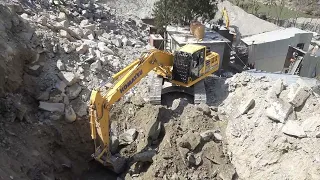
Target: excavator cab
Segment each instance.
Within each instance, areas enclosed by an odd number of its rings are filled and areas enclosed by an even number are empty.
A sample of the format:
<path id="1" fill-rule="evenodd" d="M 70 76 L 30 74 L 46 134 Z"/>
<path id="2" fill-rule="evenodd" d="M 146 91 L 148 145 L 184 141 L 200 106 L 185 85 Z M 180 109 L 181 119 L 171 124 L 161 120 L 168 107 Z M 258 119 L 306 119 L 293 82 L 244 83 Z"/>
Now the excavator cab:
<path id="1" fill-rule="evenodd" d="M 175 53 L 174 58 L 173 65 L 172 76 L 174 83 L 188 87 L 189 87 L 201 80 L 207 76 L 207 74 L 211 74 L 219 69 L 219 55 L 216 53 L 208 51 L 206 46 L 199 45 L 193 44 L 187 44 Z"/>

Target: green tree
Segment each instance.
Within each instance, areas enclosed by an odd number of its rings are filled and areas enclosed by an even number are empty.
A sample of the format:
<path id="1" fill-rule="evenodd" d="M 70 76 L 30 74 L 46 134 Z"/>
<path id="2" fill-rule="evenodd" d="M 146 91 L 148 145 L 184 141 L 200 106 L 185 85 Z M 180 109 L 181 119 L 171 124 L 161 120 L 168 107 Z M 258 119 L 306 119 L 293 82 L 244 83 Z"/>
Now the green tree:
<path id="1" fill-rule="evenodd" d="M 248 4 L 250 9 L 251 9 L 251 13 L 255 15 L 257 15 L 259 10 L 261 6 L 259 0 L 249 0 Z"/>
<path id="2" fill-rule="evenodd" d="M 280 0 L 276 2 L 276 9 L 275 7 L 276 11 L 277 19 L 277 23 L 279 26 L 280 22 L 281 17 L 282 19 L 283 11 L 287 2 L 287 0 Z"/>
<path id="3" fill-rule="evenodd" d="M 217 0 L 200 0 L 196 1 L 192 0 L 161 0 L 156 2 L 153 9 L 153 15 L 155 19 L 155 23 L 158 28 L 162 28 L 170 24 L 175 24 L 184 25 L 189 24 L 193 20 L 200 18 L 204 23 L 204 21 L 213 19 L 217 11 Z"/>
<path id="4" fill-rule="evenodd" d="M 270 16 L 270 13 L 273 7 L 277 5 L 276 4 L 275 0 L 267 0 L 266 4 L 268 7 L 268 14 L 266 15 Z"/>

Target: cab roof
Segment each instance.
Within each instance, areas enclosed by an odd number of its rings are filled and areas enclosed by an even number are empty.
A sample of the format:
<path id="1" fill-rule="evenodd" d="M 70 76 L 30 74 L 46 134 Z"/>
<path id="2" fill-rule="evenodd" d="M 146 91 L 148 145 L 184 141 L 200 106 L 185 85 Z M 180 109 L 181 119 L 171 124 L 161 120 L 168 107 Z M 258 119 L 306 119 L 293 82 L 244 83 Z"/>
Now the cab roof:
<path id="1" fill-rule="evenodd" d="M 185 45 L 178 50 L 178 51 L 183 52 L 189 53 L 192 54 L 201 49 L 205 48 L 205 46 L 194 44 L 187 44 Z"/>

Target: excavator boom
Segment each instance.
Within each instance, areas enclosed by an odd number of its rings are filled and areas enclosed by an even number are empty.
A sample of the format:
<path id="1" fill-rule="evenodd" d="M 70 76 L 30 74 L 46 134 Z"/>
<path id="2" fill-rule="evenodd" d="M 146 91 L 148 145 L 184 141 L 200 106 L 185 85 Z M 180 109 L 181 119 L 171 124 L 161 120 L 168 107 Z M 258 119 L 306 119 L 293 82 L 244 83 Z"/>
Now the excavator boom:
<path id="1" fill-rule="evenodd" d="M 226 8 L 223 8 L 222 15 L 225 19 L 225 25 L 227 29 L 229 29 L 230 23 L 229 16 L 227 11 Z"/>
<path id="2" fill-rule="evenodd" d="M 171 78 L 171 72 L 166 68 L 172 66 L 173 62 L 173 55 L 169 53 L 163 51 L 157 50 L 152 50 L 143 54 L 140 58 L 136 60 L 127 67 L 113 76 L 112 84 L 115 84 L 110 87 L 103 86 L 93 90 L 91 95 L 90 102 L 90 112 L 91 134 L 92 138 L 95 142 L 95 153 L 93 156 L 96 160 L 107 166 L 115 167 L 114 162 L 109 162 L 112 158 L 109 150 L 110 148 L 109 128 L 110 124 L 109 116 L 109 112 L 113 104 L 121 98 L 128 91 L 144 77 L 151 71 L 154 70 L 162 72 L 164 77 Z M 114 169 L 115 173 L 116 172 L 121 170 Z"/>

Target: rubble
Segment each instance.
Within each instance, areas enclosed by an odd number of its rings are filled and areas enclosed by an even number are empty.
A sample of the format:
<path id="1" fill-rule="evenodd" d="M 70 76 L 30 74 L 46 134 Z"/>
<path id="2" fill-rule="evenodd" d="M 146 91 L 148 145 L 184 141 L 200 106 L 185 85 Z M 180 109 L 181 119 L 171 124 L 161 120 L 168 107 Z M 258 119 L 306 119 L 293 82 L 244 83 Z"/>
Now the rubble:
<path id="1" fill-rule="evenodd" d="M 3 146 L 2 140 L 9 137 L 0 129 L 1 136 L 0 141 L 1 158 L 8 164 L 0 176 L 7 180 L 6 172 L 10 172 L 10 176 L 25 179 L 38 179 L 43 177 L 69 179 L 78 178 L 78 172 L 86 174 L 89 165 L 86 161 L 92 152 L 92 144 L 87 124 L 88 112 L 88 104 L 91 90 L 99 85 L 102 79 L 107 79 L 140 55 L 141 51 L 131 46 L 131 40 L 138 39 L 146 39 L 146 28 L 142 28 L 131 22 L 128 17 L 117 14 L 109 7 L 100 2 L 88 1 L 74 1 L 66 3 L 62 3 L 57 6 L 53 4 L 59 1 L 34 1 L 30 2 L 14 1 L 5 1 L 0 3 L 0 44 L 5 64 L 0 66 L 0 84 L 0 97 L 6 100 L 1 99 L 0 112 L 0 124 L 13 131 L 19 137 L 14 142 Z M 20 168 L 11 162 L 12 158 L 22 163 L 26 158 L 28 153 L 24 149 L 36 150 L 40 152 L 42 159 L 31 157 L 27 158 L 30 163 L 25 165 L 23 171 L 15 170 Z M 22 103 L 20 107 L 7 108 L 7 103 L 12 99 L 6 93 L 23 94 L 22 99 L 13 101 Z M 61 163 L 53 158 L 58 150 L 68 154 L 73 163 Z M 154 143 L 158 143 L 161 129 L 159 122 L 155 128 L 150 124 L 150 136 Z M 117 144 L 121 138 L 113 140 L 112 152 L 116 155 L 119 151 Z M 61 174 L 57 172 L 65 171 L 61 168 L 68 168 L 68 172 Z M 11 122 L 15 122 L 16 128 L 11 128 Z M 130 140 L 130 138 L 121 136 L 122 140 Z M 59 144 L 47 143 L 49 139 Z M 55 167 L 56 171 L 50 171 L 49 167 Z M 90 69 L 99 70 L 98 74 Z M 38 170 L 33 170 L 36 163 Z M 9 154 L 5 149 L 11 149 Z M 6 142 L 13 142 L 11 138 Z M 120 145 L 121 149 L 127 145 Z M 19 151 L 19 158 L 15 155 Z M 100 61 L 103 56 L 105 61 Z"/>
<path id="2" fill-rule="evenodd" d="M 270 105 L 270 107 L 266 110 L 266 114 L 270 119 L 284 123 L 285 121 L 288 117 L 293 111 L 293 109 L 292 105 L 282 100 L 274 100 Z"/>
<path id="3" fill-rule="evenodd" d="M 76 50 L 76 49 L 75 45 L 71 43 L 66 43 L 68 44 L 64 44 L 63 48 L 66 54 L 67 52 L 67 54 L 71 53 Z"/>
<path id="4" fill-rule="evenodd" d="M 63 93 L 65 92 L 65 87 L 66 89 L 67 85 L 64 81 L 59 81 L 55 84 L 55 88 L 57 88 L 59 90 Z"/>
<path id="5" fill-rule="evenodd" d="M 305 87 L 299 87 L 296 92 L 292 98 L 290 98 L 289 102 L 295 107 L 300 107 L 307 99 L 310 95 L 309 90 Z"/>
<path id="6" fill-rule="evenodd" d="M 217 133 L 214 133 L 213 135 L 215 140 L 220 141 L 222 141 L 222 137 L 223 138 L 221 134 Z"/>
<path id="7" fill-rule="evenodd" d="M 304 131 L 307 132 L 314 132 L 316 131 L 319 126 L 320 128 L 320 116 L 312 116 L 310 117 L 309 117 L 304 121 L 303 122 L 301 125 L 302 126 Z"/>
<path id="8" fill-rule="evenodd" d="M 187 160 L 189 164 L 194 166 L 198 166 L 200 165 L 202 161 L 201 154 L 200 155 L 198 154 L 189 153 L 187 156 Z"/>
<path id="9" fill-rule="evenodd" d="M 282 79 L 278 79 L 273 85 L 271 89 L 270 88 L 269 97 L 273 98 L 271 97 L 278 97 L 283 90 L 284 90 L 284 86 L 283 81 Z"/>
<path id="10" fill-rule="evenodd" d="M 136 162 L 153 162 L 152 157 L 154 157 L 155 156 L 157 152 L 153 150 L 149 151 L 147 151 L 135 154 L 133 157 L 133 161 Z"/>
<path id="11" fill-rule="evenodd" d="M 92 153 L 93 146 L 88 125 L 88 107 L 91 90 L 110 78 L 115 73 L 140 55 L 145 46 L 148 32 L 147 27 L 144 23 L 132 16 L 117 15 L 111 8 L 95 1 L 71 1 L 56 8 L 51 2 L 35 2 L 30 3 L 36 6 L 35 10 L 24 7 L 18 12 L 23 19 L 9 18 L 14 16 L 11 11 L 0 11 L 0 32 L 4 38 L 3 44 L 8 57 L 3 58 L 10 68 L 13 64 L 14 70 L 0 66 L 1 72 L 8 72 L 6 79 L 0 75 L 0 92 L 1 98 L 7 92 L 12 93 L 21 90 L 23 97 L 20 102 L 29 106 L 25 109 L 7 108 L 7 102 L 0 105 L 0 117 L 5 120 L 0 123 L 7 131 L 0 130 L 0 150 L 5 154 L 0 156 L 8 165 L 4 172 L 16 172 L 13 178 L 30 179 L 48 178 L 55 179 L 75 179 L 87 174 L 89 168 L 87 161 Z M 209 78 L 207 85 L 214 84 L 216 95 L 207 97 L 215 99 L 214 106 L 204 104 L 193 105 L 183 98 L 173 101 L 172 106 L 150 106 L 144 101 L 146 82 L 142 80 L 130 93 L 113 106 L 110 114 L 111 126 L 110 141 L 111 161 L 123 161 L 120 155 L 126 157 L 128 164 L 138 169 L 132 174 L 129 169 L 118 176 L 136 179 L 231 179 L 239 175 L 239 179 L 305 179 L 318 176 L 314 157 L 320 153 L 316 141 L 319 134 L 319 126 L 316 120 L 318 106 L 311 91 L 306 99 L 303 91 L 298 91 L 284 80 L 275 82 L 265 77 L 251 77 L 244 72 L 226 80 L 229 89 L 224 89 L 222 82 Z M 24 164 L 23 169 L 12 162 L 12 158 L 23 163 L 27 158 L 30 163 Z M 275 96 L 271 99 L 266 99 L 267 89 L 271 90 Z M 292 164 L 300 169 L 285 169 Z M 11 139 L 12 133 L 6 133 L 12 130 L 17 138 Z M 115 178 L 107 172 L 107 179 Z M 81 177 L 86 179 L 100 179 L 94 177 Z M 25 149 L 35 152 L 32 156 Z M 42 159 L 32 157 L 40 154 Z M 237 174 L 233 166 L 230 161 L 236 166 Z M 251 97 L 243 100 L 244 95 Z M 239 107 L 239 102 L 243 102 L 243 106 Z M 295 162 L 303 162 L 303 166 L 299 164 Z M 288 94 L 291 89 L 292 97 Z M 270 121 L 268 117 L 276 121 Z M 30 23 L 30 27 L 25 22 Z"/>
<path id="12" fill-rule="evenodd" d="M 253 105 L 254 105 L 255 101 L 254 99 L 250 99 L 248 100 L 243 103 L 241 103 L 239 109 L 238 107 L 240 114 L 244 114 L 248 112 Z"/>
<path id="13" fill-rule="evenodd" d="M 45 91 L 43 92 L 36 98 L 40 101 L 45 101 L 49 100 L 50 94 L 50 92 L 49 91 Z"/>
<path id="14" fill-rule="evenodd" d="M 84 54 L 88 51 L 89 47 L 87 44 L 84 44 L 80 45 L 80 46 L 76 48 L 76 52 L 80 54 Z"/>
<path id="15" fill-rule="evenodd" d="M 65 70 L 65 64 L 59 59 L 57 62 L 57 68 L 62 71 Z"/>
<path id="16" fill-rule="evenodd" d="M 78 97 L 82 89 L 82 87 L 77 83 L 76 83 L 71 86 L 67 88 L 67 94 L 69 99 L 72 100 Z"/>
<path id="17" fill-rule="evenodd" d="M 318 124 L 315 119 L 319 116 L 318 109 L 320 105 L 316 105 L 320 98 L 311 93 L 307 99 L 297 97 L 297 101 L 292 101 L 297 107 L 289 103 L 291 97 L 301 93 L 297 93 L 299 88 L 303 88 L 298 77 L 276 74 L 272 74 L 268 77 L 268 73 L 241 73 L 227 80 L 228 86 L 233 88 L 228 97 L 224 100 L 223 105 L 219 107 L 219 111 L 226 111 L 225 118 L 229 119 L 225 133 L 227 142 L 227 148 L 228 154 L 232 157 L 231 161 L 235 168 L 240 179 L 280 179 L 284 178 L 293 179 L 304 179 L 310 176 L 310 171 L 305 169 L 312 169 L 312 176 L 316 177 L 320 175 L 315 168 L 314 158 L 309 157 L 319 153 L 318 148 L 316 136 L 318 131 Z M 255 106 L 248 112 L 250 114 L 236 115 L 237 102 L 245 95 L 255 99 Z M 277 79 L 283 79 L 283 84 L 287 84 L 285 88 L 279 88 L 280 81 Z M 272 98 L 265 94 L 271 91 L 276 92 Z M 242 86 L 242 82 L 246 79 L 249 79 L 246 86 Z M 270 83 L 274 85 L 268 91 L 262 87 L 270 87 Z M 274 86 L 278 86 L 277 90 L 282 89 L 281 91 L 274 91 Z M 294 171 L 286 168 L 289 167 L 296 167 Z M 313 86 L 309 82 L 305 81 L 306 84 Z"/>
<path id="18" fill-rule="evenodd" d="M 70 103 L 72 106 L 77 115 L 77 116 L 82 117 L 86 116 L 87 114 L 88 116 L 88 106 L 86 102 L 84 102 L 81 98 L 77 98 L 73 100 Z"/>
<path id="19" fill-rule="evenodd" d="M 52 103 L 44 102 L 40 101 L 39 108 L 47 111 L 54 112 L 64 112 L 65 108 L 65 105 L 62 103 Z"/>
<path id="20" fill-rule="evenodd" d="M 207 131 L 200 133 L 200 135 L 203 141 L 210 141 L 214 136 L 215 131 L 213 130 L 207 130 Z"/>
<path id="21" fill-rule="evenodd" d="M 200 143 L 201 141 L 201 137 L 199 133 L 194 133 L 190 131 L 189 132 L 185 134 L 179 139 L 178 144 L 181 147 L 186 148 L 192 151 L 193 150 L 195 150 Z"/>
<path id="22" fill-rule="evenodd" d="M 120 134 L 119 139 L 119 144 L 122 145 L 131 144 L 135 139 L 137 135 L 137 133 L 136 129 L 130 129 L 124 132 L 125 133 Z"/>
<path id="23" fill-rule="evenodd" d="M 204 111 L 202 112 L 206 115 L 211 115 L 211 111 L 208 105 L 203 103 L 200 103 L 197 108 L 199 109 L 197 110 Z"/>
<path id="24" fill-rule="evenodd" d="M 69 122 L 74 122 L 76 119 L 76 114 L 71 106 L 67 106 L 65 109 L 65 119 Z"/>
<path id="25" fill-rule="evenodd" d="M 301 138 L 306 137 L 306 135 L 303 129 L 297 122 L 292 120 L 288 120 L 285 124 L 282 129 L 282 132 L 288 135 L 289 135 Z"/>
<path id="26" fill-rule="evenodd" d="M 63 80 L 67 85 L 68 86 L 70 86 L 76 83 L 76 81 L 77 83 L 79 79 L 78 78 L 75 74 L 71 72 L 61 71 L 58 75 L 62 81 Z"/>
<path id="27" fill-rule="evenodd" d="M 98 42 L 98 47 L 101 52 L 103 53 L 112 54 L 113 56 L 114 53 L 111 49 L 107 47 L 105 43 L 101 42 L 99 44 Z"/>
<path id="28" fill-rule="evenodd" d="M 97 72 L 103 69 L 102 68 L 101 62 L 102 61 L 98 60 L 96 61 L 90 65 L 90 69 L 94 72 Z"/>

